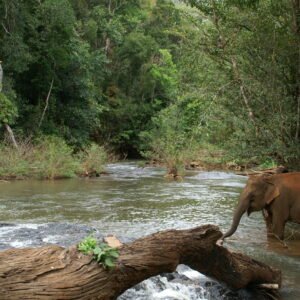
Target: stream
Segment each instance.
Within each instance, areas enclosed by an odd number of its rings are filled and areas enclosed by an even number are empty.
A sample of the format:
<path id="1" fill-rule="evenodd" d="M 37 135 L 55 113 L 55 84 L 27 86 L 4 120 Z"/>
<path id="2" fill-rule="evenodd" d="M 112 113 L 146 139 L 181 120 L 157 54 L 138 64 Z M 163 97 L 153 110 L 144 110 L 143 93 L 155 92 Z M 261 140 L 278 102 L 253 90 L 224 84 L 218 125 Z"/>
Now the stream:
<path id="1" fill-rule="evenodd" d="M 0 250 L 16 247 L 31 247 L 49 244 L 58 244 L 64 246 L 75 244 L 91 233 L 100 238 L 109 234 L 114 234 L 123 242 L 129 242 L 137 238 L 165 229 L 184 229 L 206 224 L 217 224 L 223 232 L 229 228 L 238 196 L 246 182 L 247 178 L 223 171 L 202 172 L 196 171 L 187 171 L 186 177 L 181 181 L 170 181 L 164 178 L 165 169 L 150 167 L 141 168 L 135 160 L 107 165 L 106 169 L 108 175 L 89 179 L 77 178 L 65 180 L 49 181 L 28 180 L 8 182 L 0 181 Z M 282 270 L 283 276 L 283 285 L 280 293 L 283 300 L 300 300 L 300 238 L 291 239 L 300 230 L 299 225 L 289 226 L 286 230 L 288 249 L 284 248 L 278 241 L 268 241 L 264 223 L 261 212 L 251 214 L 250 218 L 244 215 L 236 233 L 225 241 L 225 246 L 232 250 L 239 251 Z M 174 300 L 253 299 L 247 291 L 234 292 L 222 285 L 183 265 L 179 265 L 175 273 L 163 274 L 147 280 L 130 289 L 117 299 L 121 300 Z"/>

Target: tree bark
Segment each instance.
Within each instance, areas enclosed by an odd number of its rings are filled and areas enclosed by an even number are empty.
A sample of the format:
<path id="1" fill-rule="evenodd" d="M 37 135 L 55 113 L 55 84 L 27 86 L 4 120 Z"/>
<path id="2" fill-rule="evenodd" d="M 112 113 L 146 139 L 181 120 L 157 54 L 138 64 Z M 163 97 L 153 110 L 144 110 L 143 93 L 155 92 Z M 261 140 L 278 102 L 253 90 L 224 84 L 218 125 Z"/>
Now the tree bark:
<path id="1" fill-rule="evenodd" d="M 239 253 L 233 253 L 223 247 L 216 245 L 216 241 L 223 235 L 215 225 L 205 225 L 187 230 L 170 230 L 157 233 L 137 240 L 129 244 L 122 245 L 119 249 L 120 255 L 116 267 L 110 270 L 102 268 L 89 256 L 84 255 L 77 251 L 76 246 L 64 249 L 58 246 L 48 246 L 40 248 L 10 249 L 0 253 L 0 289 L 1 299 L 40 299 L 97 299 L 106 300 L 115 299 L 126 290 L 138 283 L 150 277 L 165 272 L 173 272 L 179 264 L 185 264 L 202 273 L 215 278 L 226 283 L 231 287 L 237 289 L 246 287 L 250 285 L 268 284 L 280 286 L 281 282 L 281 272 L 264 264 Z"/>
<path id="2" fill-rule="evenodd" d="M 2 88 L 3 74 L 2 63 L 1 65 L 2 61 L 0 59 L 0 92 L 2 92 Z"/>
<path id="3" fill-rule="evenodd" d="M 49 99 L 52 91 L 54 80 L 54 78 L 52 78 L 52 79 L 48 93 L 46 98 L 45 105 L 41 118 L 39 122 L 38 128 L 40 128 L 43 121 L 44 117 L 49 105 Z"/>
<path id="4" fill-rule="evenodd" d="M 243 101 L 247 110 L 250 121 L 253 123 L 256 132 L 256 136 L 258 136 L 259 132 L 259 129 L 256 123 L 253 111 L 250 105 L 250 102 L 246 94 L 245 87 L 241 78 L 239 70 L 237 64 L 236 59 L 233 57 L 231 57 L 231 62 L 234 75 L 236 81 L 239 83 L 241 95 L 242 95 Z"/>
<path id="5" fill-rule="evenodd" d="M 4 125 L 6 129 L 10 139 L 14 147 L 19 151 L 19 148 L 16 140 L 12 129 L 11 128 L 8 124 L 4 124 Z"/>

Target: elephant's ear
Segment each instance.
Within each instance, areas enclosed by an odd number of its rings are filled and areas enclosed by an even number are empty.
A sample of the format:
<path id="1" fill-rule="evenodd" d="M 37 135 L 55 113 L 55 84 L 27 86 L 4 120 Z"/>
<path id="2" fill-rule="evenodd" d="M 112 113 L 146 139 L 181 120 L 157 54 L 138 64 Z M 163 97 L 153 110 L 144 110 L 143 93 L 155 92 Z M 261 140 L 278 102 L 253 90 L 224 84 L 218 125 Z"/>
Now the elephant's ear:
<path id="1" fill-rule="evenodd" d="M 267 179 L 263 180 L 265 181 L 267 185 L 267 189 L 265 193 L 265 199 L 264 199 L 266 204 L 269 205 L 274 199 L 280 195 L 280 192 L 278 187 L 271 181 Z"/>

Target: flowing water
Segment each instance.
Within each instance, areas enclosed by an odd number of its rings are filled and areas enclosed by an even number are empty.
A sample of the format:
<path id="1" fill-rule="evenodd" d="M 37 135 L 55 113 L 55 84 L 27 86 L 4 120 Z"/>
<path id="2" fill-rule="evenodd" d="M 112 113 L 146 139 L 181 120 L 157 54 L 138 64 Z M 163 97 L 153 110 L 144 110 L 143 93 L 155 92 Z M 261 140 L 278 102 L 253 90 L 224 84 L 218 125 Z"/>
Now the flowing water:
<path id="1" fill-rule="evenodd" d="M 161 168 L 140 168 L 135 161 L 107 165 L 108 175 L 92 179 L 74 179 L 54 181 L 30 181 L 0 182 L 0 249 L 41 245 L 55 243 L 66 246 L 76 243 L 93 230 L 98 237 L 108 234 L 114 234 L 126 242 L 160 230 L 173 228 L 182 229 L 207 224 L 216 224 L 223 230 L 228 229 L 238 196 L 248 178 L 225 172 L 202 172 L 190 171 L 182 181 L 169 181 L 164 178 L 165 170 Z M 265 227 L 261 213 L 253 213 L 250 218 L 243 217 L 235 235 L 227 240 L 225 245 L 231 249 L 240 251 L 282 270 L 283 274 L 283 287 L 281 291 L 282 299 L 289 300 L 300 300 L 300 238 L 288 241 L 288 249 L 282 247 L 279 242 L 267 240 Z M 251 299 L 244 290 L 237 294 L 185 266 L 180 265 L 175 273 L 162 275 L 143 282 L 118 298 L 122 300 L 148 300 L 162 299 L 166 300 L 177 299 L 181 300 L 212 299 Z M 291 236 L 299 230 L 299 226 L 287 228 L 287 236 Z"/>

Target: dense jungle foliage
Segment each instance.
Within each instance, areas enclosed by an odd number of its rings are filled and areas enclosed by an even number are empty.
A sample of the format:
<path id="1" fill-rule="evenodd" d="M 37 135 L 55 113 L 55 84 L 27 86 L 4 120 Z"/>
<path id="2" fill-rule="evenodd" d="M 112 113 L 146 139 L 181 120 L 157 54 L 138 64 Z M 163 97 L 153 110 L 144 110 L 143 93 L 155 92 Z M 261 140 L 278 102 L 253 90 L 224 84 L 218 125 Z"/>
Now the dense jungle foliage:
<path id="1" fill-rule="evenodd" d="M 163 161 L 169 165 L 179 165 L 194 159 L 238 165 L 262 164 L 266 166 L 281 163 L 296 167 L 300 160 L 300 13 L 299 0 L 239 0 L 194 0 L 178 1 L 156 0 L 0 0 L 0 57 L 4 74 L 0 96 L 0 137 L 4 142 L 8 127 L 12 129 L 17 141 L 30 139 L 35 143 L 45 143 L 51 136 L 58 138 L 76 154 L 96 143 L 113 152 L 131 157 L 142 156 Z"/>

